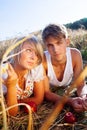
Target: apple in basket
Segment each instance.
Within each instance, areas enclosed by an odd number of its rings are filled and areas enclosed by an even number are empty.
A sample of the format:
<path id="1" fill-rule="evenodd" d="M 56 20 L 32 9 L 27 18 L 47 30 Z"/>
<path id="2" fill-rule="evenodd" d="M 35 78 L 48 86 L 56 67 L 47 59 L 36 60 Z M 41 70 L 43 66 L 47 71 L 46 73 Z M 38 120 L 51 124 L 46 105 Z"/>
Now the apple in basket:
<path id="1" fill-rule="evenodd" d="M 66 123 L 75 123 L 76 122 L 76 118 L 72 112 L 68 112 L 66 113 L 64 118 Z"/>
<path id="2" fill-rule="evenodd" d="M 37 111 L 37 106 L 35 102 L 31 101 L 27 103 L 31 108 L 32 111 L 35 112 Z M 24 110 L 24 112 L 28 113 L 28 109 L 25 105 Z"/>

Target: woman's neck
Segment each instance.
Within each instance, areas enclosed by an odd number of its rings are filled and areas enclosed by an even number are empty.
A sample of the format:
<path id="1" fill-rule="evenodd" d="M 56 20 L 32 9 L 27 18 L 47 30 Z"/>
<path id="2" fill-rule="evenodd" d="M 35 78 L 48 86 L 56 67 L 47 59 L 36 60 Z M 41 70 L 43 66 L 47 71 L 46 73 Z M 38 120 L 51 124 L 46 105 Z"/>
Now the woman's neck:
<path id="1" fill-rule="evenodd" d="M 25 69 L 17 64 L 14 64 L 13 66 L 15 71 L 19 77 L 20 74 L 22 76 L 28 73 L 30 71 L 27 69 Z"/>

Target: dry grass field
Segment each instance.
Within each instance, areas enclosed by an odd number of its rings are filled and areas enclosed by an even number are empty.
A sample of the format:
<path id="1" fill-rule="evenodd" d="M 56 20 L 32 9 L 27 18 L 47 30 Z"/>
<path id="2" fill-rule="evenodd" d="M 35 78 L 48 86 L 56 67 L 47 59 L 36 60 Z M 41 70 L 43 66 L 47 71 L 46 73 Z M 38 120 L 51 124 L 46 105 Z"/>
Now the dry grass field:
<path id="1" fill-rule="evenodd" d="M 50 127 L 49 130 L 87 130 L 87 112 L 76 113 L 70 106 L 66 106 L 65 104 L 65 107 L 61 110 L 60 114 L 59 114 L 54 122 Z M 84 64 L 84 67 L 87 63 L 87 31 L 85 30 L 80 29 L 76 31 L 68 30 L 69 34 L 69 35 L 71 42 L 70 46 L 72 47 L 76 47 L 77 48 L 81 51 Z M 39 130 L 41 126 L 47 117 L 48 114 L 49 116 L 52 110 L 53 106 L 54 105 L 50 102 L 44 101 L 43 104 L 42 104 L 39 106 L 38 107 L 37 113 L 32 112 L 33 122 L 33 126 L 34 130 Z M 22 111 L 15 117 L 13 117 L 7 114 L 7 118 L 8 130 L 27 130 L 28 122 L 28 114 L 27 114 Z M 0 63 L 3 55 L 7 49 L 8 48 L 13 44 L 16 39 L 16 38 L 14 39 L 3 41 L 0 42 Z M 68 123 L 65 122 L 64 118 L 66 113 L 68 112 L 70 111 L 74 114 L 76 118 L 76 122 L 72 124 Z M 0 115 L 0 129 L 2 129 L 3 125 L 3 117 L 1 113 Z M 41 41 L 41 31 L 37 32 L 35 34 Z M 63 91 L 61 90 L 52 90 L 61 95 L 63 94 Z M 0 107 L 0 112 L 2 109 L 0 105 Z M 45 46 L 44 47 L 43 45 L 44 49 L 46 49 Z M 4 100 L 3 102 L 5 103 Z"/>

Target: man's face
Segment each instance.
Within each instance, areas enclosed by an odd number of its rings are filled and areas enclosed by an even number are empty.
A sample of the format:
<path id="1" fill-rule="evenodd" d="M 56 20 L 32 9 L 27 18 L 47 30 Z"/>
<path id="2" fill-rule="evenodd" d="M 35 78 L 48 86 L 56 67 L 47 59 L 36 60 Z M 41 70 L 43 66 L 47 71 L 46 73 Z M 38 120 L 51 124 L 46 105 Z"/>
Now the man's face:
<path id="1" fill-rule="evenodd" d="M 49 52 L 51 56 L 52 60 L 55 60 L 59 62 L 60 62 L 62 59 L 63 61 L 66 56 L 66 51 L 67 43 L 67 39 L 63 38 L 59 39 L 60 38 L 55 38 L 51 36 L 49 36 L 46 41 L 46 45 Z"/>

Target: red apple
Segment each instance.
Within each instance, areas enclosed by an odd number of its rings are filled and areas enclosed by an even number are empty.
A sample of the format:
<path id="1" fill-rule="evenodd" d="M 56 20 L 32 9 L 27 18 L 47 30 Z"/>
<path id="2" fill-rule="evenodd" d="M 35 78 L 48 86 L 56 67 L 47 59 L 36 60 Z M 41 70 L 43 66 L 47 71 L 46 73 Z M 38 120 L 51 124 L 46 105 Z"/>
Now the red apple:
<path id="1" fill-rule="evenodd" d="M 37 111 L 37 106 L 35 102 L 31 101 L 27 103 L 31 108 L 32 111 L 35 112 Z M 27 107 L 24 107 L 24 110 L 27 114 L 28 112 L 28 111 Z"/>
<path id="2" fill-rule="evenodd" d="M 70 123 L 75 123 L 76 121 L 76 119 L 73 113 L 69 112 L 68 111 L 65 115 L 65 119 L 64 117 L 65 121 L 65 122 Z"/>

